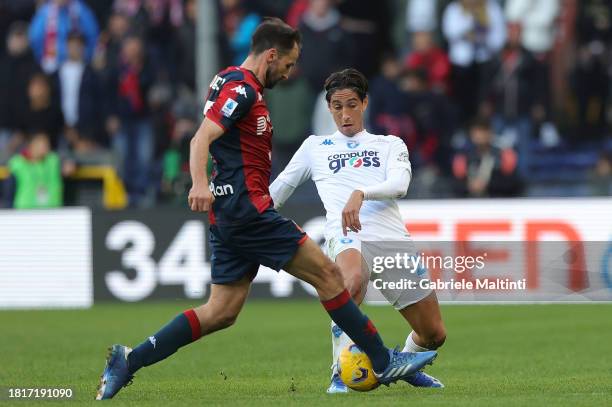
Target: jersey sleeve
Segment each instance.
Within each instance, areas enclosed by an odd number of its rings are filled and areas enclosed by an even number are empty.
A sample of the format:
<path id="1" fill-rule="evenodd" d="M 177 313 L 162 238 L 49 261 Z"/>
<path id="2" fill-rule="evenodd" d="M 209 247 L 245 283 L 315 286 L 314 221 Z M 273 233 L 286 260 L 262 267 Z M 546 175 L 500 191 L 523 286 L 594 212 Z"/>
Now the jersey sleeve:
<path id="1" fill-rule="evenodd" d="M 389 147 L 389 156 L 387 166 L 387 170 L 398 168 L 408 169 L 411 174 L 411 164 L 409 158 L 409 154 L 406 146 L 404 142 L 400 138 L 393 136 L 387 136 L 392 137 L 392 141 Z"/>
<path id="2" fill-rule="evenodd" d="M 226 130 L 230 128 L 247 115 L 257 99 L 257 93 L 248 83 L 241 81 L 233 81 L 225 83 L 218 96 L 214 102 L 206 102 L 204 110 L 205 117 L 211 120 Z"/>

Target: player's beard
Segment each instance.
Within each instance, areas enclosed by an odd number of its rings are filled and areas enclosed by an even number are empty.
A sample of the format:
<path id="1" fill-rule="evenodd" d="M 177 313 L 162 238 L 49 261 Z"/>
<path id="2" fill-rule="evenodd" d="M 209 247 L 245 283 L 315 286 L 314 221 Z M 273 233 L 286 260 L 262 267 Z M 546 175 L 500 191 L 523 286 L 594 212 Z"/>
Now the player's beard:
<path id="1" fill-rule="evenodd" d="M 275 75 L 275 71 L 272 66 L 269 66 L 266 71 L 265 78 L 265 88 L 271 89 L 281 80 L 281 76 Z"/>

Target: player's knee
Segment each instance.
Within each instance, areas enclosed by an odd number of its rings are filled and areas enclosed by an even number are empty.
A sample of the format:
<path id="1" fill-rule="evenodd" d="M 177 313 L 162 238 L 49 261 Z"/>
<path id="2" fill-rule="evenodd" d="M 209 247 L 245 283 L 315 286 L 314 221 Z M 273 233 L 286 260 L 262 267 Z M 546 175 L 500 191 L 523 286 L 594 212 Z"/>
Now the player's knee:
<path id="1" fill-rule="evenodd" d="M 214 303 L 209 303 L 197 308 L 196 311 L 202 330 L 202 335 L 206 335 L 219 330 L 227 328 L 233 325 L 236 321 L 238 314 L 230 309 L 221 307 Z"/>
<path id="2" fill-rule="evenodd" d="M 238 316 L 238 314 L 230 311 L 224 311 L 219 314 L 215 319 L 215 324 L 218 330 L 219 329 L 223 329 L 228 328 L 233 325 L 236 321 Z"/>
<path id="3" fill-rule="evenodd" d="M 343 279 L 341 274 L 340 269 L 336 264 L 330 261 L 322 267 L 322 276 L 325 281 L 326 282 L 334 286 L 343 285 Z"/>

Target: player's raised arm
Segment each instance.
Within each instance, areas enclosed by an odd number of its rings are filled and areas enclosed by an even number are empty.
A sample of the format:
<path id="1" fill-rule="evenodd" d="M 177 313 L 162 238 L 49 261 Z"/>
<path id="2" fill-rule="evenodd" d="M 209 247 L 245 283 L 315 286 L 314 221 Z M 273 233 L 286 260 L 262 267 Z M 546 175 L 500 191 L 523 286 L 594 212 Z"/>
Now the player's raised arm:
<path id="1" fill-rule="evenodd" d="M 190 172 L 192 180 L 192 187 L 189 193 L 188 200 L 189 206 L 192 211 L 201 212 L 208 211 L 214 201 L 214 197 L 212 193 L 209 189 L 206 169 L 210 144 L 224 133 L 224 129 L 211 120 L 205 117 L 196 133 L 190 143 Z"/>
<path id="2" fill-rule="evenodd" d="M 286 201 L 301 184 L 311 177 L 311 172 L 310 161 L 308 157 L 308 145 L 310 138 L 307 138 L 293 156 L 289 163 L 286 167 L 272 183 L 269 188 L 270 194 L 274 203 L 275 210 L 282 207 Z"/>

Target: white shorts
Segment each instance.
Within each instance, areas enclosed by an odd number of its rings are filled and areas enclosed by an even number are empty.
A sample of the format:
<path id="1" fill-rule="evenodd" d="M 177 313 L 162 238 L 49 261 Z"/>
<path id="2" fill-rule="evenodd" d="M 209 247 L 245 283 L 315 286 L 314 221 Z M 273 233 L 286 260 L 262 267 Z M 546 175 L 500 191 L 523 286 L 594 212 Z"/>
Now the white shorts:
<path id="1" fill-rule="evenodd" d="M 379 286 L 378 290 L 382 295 L 395 309 L 400 310 L 420 301 L 426 297 L 433 291 L 429 288 L 425 289 L 420 288 L 418 281 L 428 279 L 427 270 L 420 270 L 417 274 L 405 268 L 396 268 L 386 269 L 379 273 L 372 273 L 372 262 L 367 260 L 377 255 L 393 250 L 416 254 L 414 243 L 408 238 L 392 242 L 361 241 L 356 235 L 352 233 L 346 236 L 333 237 L 325 241 L 325 252 L 334 262 L 340 253 L 349 249 L 357 249 L 362 255 L 362 260 L 368 264 L 370 279 L 369 287 Z M 389 288 L 388 285 L 397 287 L 399 282 L 407 282 L 413 281 L 413 288 Z"/>

